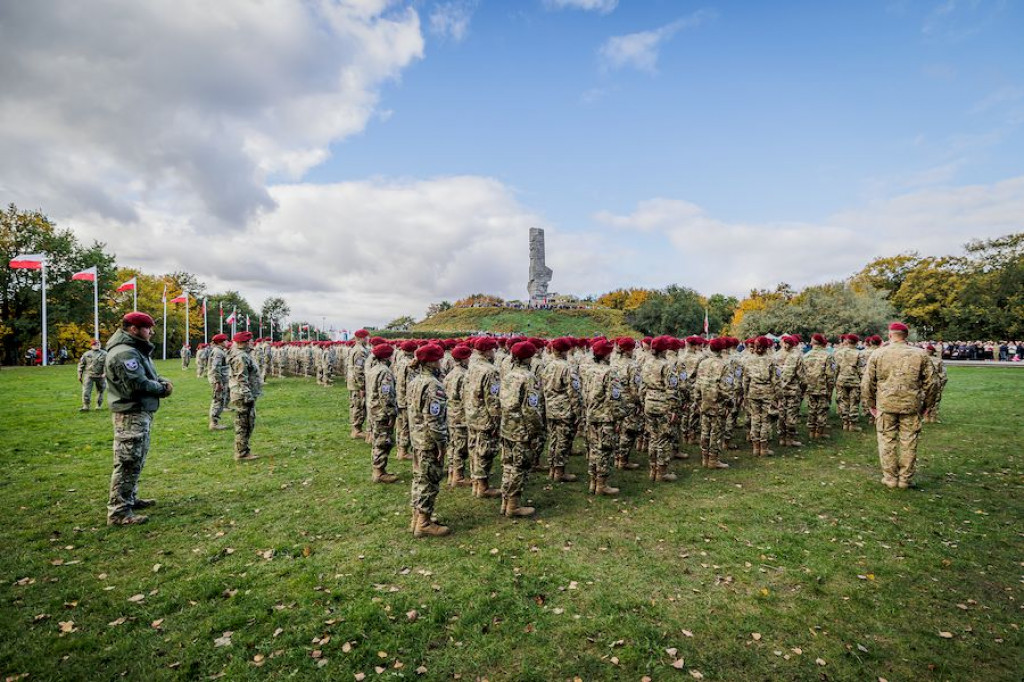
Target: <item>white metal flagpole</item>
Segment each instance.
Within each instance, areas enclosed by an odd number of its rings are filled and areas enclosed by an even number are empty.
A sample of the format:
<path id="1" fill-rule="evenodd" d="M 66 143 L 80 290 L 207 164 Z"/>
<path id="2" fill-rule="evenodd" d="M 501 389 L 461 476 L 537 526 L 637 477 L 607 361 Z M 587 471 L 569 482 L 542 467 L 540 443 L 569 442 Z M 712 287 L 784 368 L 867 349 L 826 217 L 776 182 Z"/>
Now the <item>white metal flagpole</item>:
<path id="1" fill-rule="evenodd" d="M 42 261 L 41 271 L 42 273 L 42 354 L 43 352 L 42 363 L 44 367 L 48 364 L 47 326 L 47 308 L 46 285 L 46 260 L 45 257 Z"/>
<path id="2" fill-rule="evenodd" d="M 184 292 L 185 300 L 185 345 L 190 346 L 189 325 L 189 296 L 187 292 Z"/>
<path id="3" fill-rule="evenodd" d="M 99 342 L 100 336 L 99 337 L 98 315 L 98 268 L 93 280 L 94 282 L 94 332 L 95 340 Z"/>
<path id="4" fill-rule="evenodd" d="M 138 311 L 137 298 L 137 292 L 138 288 L 137 277 L 136 281 L 132 289 L 133 291 L 133 311 Z"/>
<path id="5" fill-rule="evenodd" d="M 162 359 L 167 360 L 167 310 L 166 283 L 165 285 L 163 295 L 163 341 L 162 345 L 163 349 L 162 354 Z"/>
<path id="6" fill-rule="evenodd" d="M 208 332 L 207 313 L 208 297 L 204 297 L 202 305 L 203 317 L 204 343 L 208 343 Z"/>

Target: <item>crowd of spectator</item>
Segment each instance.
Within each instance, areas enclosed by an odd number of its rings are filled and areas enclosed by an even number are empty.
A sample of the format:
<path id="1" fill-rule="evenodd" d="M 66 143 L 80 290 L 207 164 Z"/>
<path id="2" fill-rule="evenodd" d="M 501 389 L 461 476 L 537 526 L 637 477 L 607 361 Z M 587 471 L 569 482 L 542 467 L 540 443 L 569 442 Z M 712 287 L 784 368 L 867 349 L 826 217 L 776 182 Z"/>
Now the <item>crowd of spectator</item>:
<path id="1" fill-rule="evenodd" d="M 951 342 L 924 342 L 916 344 L 923 347 L 932 344 L 937 348 L 941 347 L 943 359 L 950 360 L 992 361 L 997 362 L 1019 362 L 1024 361 L 1024 341 L 955 341 Z"/>

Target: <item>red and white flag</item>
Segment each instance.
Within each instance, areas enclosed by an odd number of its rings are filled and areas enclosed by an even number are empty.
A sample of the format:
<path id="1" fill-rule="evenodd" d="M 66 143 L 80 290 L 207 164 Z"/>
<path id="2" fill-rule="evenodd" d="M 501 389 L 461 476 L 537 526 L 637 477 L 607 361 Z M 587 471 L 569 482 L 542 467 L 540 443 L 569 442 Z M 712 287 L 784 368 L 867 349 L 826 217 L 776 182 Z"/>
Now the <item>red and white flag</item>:
<path id="1" fill-rule="evenodd" d="M 231 324 L 235 323 L 236 319 L 236 311 L 233 311 L 228 317 L 225 321 L 227 324 Z"/>
<path id="2" fill-rule="evenodd" d="M 204 317 L 206 316 L 207 312 L 207 304 L 208 298 L 204 298 L 202 304 L 202 313 Z"/>
<path id="3" fill-rule="evenodd" d="M 138 278 L 134 277 L 119 286 L 116 290 L 118 292 L 131 291 L 136 289 L 137 285 L 137 279 Z"/>
<path id="4" fill-rule="evenodd" d="M 170 303 L 187 303 L 188 299 L 187 294 L 183 294 L 170 300 Z"/>
<path id="5" fill-rule="evenodd" d="M 301 326 L 301 330 L 304 331 L 308 331 L 310 328 L 308 324 L 306 324 Z"/>
<path id="6" fill-rule="evenodd" d="M 97 267 L 94 266 L 85 270 L 77 272 L 72 275 L 71 280 L 96 281 L 97 275 Z"/>
<path id="7" fill-rule="evenodd" d="M 162 299 L 162 303 L 166 305 L 168 301 L 167 296 L 167 284 L 165 283 L 163 288 Z"/>
<path id="8" fill-rule="evenodd" d="M 709 310 L 705 309 L 705 314 L 703 326 L 703 331 L 706 336 L 709 332 L 709 326 L 708 311 Z"/>
<path id="9" fill-rule="evenodd" d="M 46 262 L 46 258 L 44 254 L 19 254 L 12 259 L 9 263 L 9 267 L 13 269 L 41 269 Z"/>

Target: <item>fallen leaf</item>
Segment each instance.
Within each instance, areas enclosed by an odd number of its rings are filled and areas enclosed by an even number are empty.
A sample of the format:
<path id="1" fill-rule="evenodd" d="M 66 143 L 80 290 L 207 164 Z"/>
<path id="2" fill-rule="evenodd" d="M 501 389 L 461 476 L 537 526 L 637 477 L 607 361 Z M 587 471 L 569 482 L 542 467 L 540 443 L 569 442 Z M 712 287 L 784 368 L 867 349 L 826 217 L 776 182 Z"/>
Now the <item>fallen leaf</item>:
<path id="1" fill-rule="evenodd" d="M 60 566 L 64 564 L 64 560 L 57 558 L 59 559 L 54 559 L 50 561 L 51 565 L 56 566 Z"/>
<path id="2" fill-rule="evenodd" d="M 226 647 L 232 645 L 231 637 L 233 633 L 232 631 L 225 631 L 222 636 L 214 640 L 214 647 Z"/>
<path id="3" fill-rule="evenodd" d="M 160 571 L 162 567 L 162 564 L 158 563 L 152 567 L 152 573 L 156 573 Z"/>
<path id="4" fill-rule="evenodd" d="M 680 658 L 672 662 L 672 667 L 678 670 L 682 670 L 685 666 L 684 658 Z"/>
<path id="5" fill-rule="evenodd" d="M 564 613 L 564 608 L 559 607 L 553 609 L 552 612 L 557 615 Z"/>
<path id="6" fill-rule="evenodd" d="M 378 675 L 383 674 L 386 670 L 386 668 L 381 666 L 375 666 L 374 670 Z"/>
<path id="7" fill-rule="evenodd" d="M 347 653 L 351 652 L 352 648 L 352 647 L 351 643 L 347 642 L 346 642 L 342 645 L 341 649 L 343 653 Z"/>
<path id="8" fill-rule="evenodd" d="M 74 632 L 78 629 L 74 627 L 74 621 L 60 621 L 59 623 L 60 633 L 69 633 Z"/>
<path id="9" fill-rule="evenodd" d="M 354 674 L 354 678 L 356 682 L 361 682 L 365 679 L 366 675 L 362 672 L 359 672 Z"/>
<path id="10" fill-rule="evenodd" d="M 428 670 L 425 666 L 421 665 L 422 666 L 417 667 L 415 671 L 417 675 L 422 675 L 427 674 Z"/>
<path id="11" fill-rule="evenodd" d="M 382 659 L 387 659 L 388 655 L 386 651 L 378 651 L 377 653 L 378 657 Z"/>
<path id="12" fill-rule="evenodd" d="M 394 669 L 401 669 L 405 666 L 404 665 L 401 661 L 397 660 L 396 660 L 393 665 Z"/>
<path id="13" fill-rule="evenodd" d="M 696 670 L 690 670 L 690 675 L 695 679 L 700 680 L 704 679 L 704 676 L 700 671 Z"/>
<path id="14" fill-rule="evenodd" d="M 308 545 L 303 547 L 302 553 L 303 557 L 307 558 L 311 556 L 313 552 L 311 546 L 308 546 Z"/>
<path id="15" fill-rule="evenodd" d="M 33 618 L 33 622 L 40 622 L 42 621 L 50 618 L 50 615 L 45 613 L 40 613 L 42 614 L 38 614 Z"/>
<path id="16" fill-rule="evenodd" d="M 792 652 L 798 655 L 802 655 L 802 649 L 798 647 L 795 647 L 791 649 Z"/>
<path id="17" fill-rule="evenodd" d="M 611 657 L 610 661 L 613 665 L 617 665 L 619 664 L 619 660 L 618 658 L 613 656 L 614 657 Z"/>
<path id="18" fill-rule="evenodd" d="M 128 602 L 139 603 L 145 600 L 145 595 L 141 593 L 132 596 L 128 598 Z"/>
<path id="19" fill-rule="evenodd" d="M 492 548 L 490 551 L 490 554 L 493 555 L 497 555 L 499 552 L 500 551 L 496 548 Z"/>
<path id="20" fill-rule="evenodd" d="M 826 665 L 826 661 L 824 659 L 820 658 L 815 658 L 815 663 L 820 666 L 824 666 Z"/>
<path id="21" fill-rule="evenodd" d="M 675 657 L 678 651 L 676 647 L 672 647 L 665 650 L 668 655 L 672 657 Z"/>
<path id="22" fill-rule="evenodd" d="M 862 645 L 858 643 L 856 647 L 859 651 L 864 653 L 868 653 L 868 649 Z"/>
<path id="23" fill-rule="evenodd" d="M 761 633 L 756 632 L 751 634 L 752 639 L 755 641 L 759 641 L 763 638 L 762 637 Z"/>
<path id="24" fill-rule="evenodd" d="M 682 634 L 686 637 L 691 638 L 694 636 L 692 632 L 686 629 L 682 630 Z"/>
<path id="25" fill-rule="evenodd" d="M 417 620 L 419 615 L 417 610 L 414 609 L 407 612 L 406 615 L 408 621 L 413 622 Z"/>
<path id="26" fill-rule="evenodd" d="M 232 598 L 238 593 L 238 589 L 226 589 L 222 592 L 222 596 L 226 598 Z"/>
<path id="27" fill-rule="evenodd" d="M 262 654 L 256 654 L 253 658 L 253 664 L 258 667 L 263 665 L 265 661 L 265 656 Z"/>
<path id="28" fill-rule="evenodd" d="M 122 616 L 108 623 L 108 626 L 113 627 L 120 626 L 126 622 L 127 618 Z"/>
<path id="29" fill-rule="evenodd" d="M 322 658 L 323 654 L 322 650 L 316 649 L 311 652 L 311 657 L 314 659 L 318 659 Z"/>
<path id="30" fill-rule="evenodd" d="M 942 638 L 947 639 L 951 639 L 954 637 L 953 633 L 946 631 L 941 631 L 937 634 Z"/>
<path id="31" fill-rule="evenodd" d="M 648 676 L 644 676 L 641 678 L 641 682 L 653 682 L 652 678 Z"/>
<path id="32" fill-rule="evenodd" d="M 273 632 L 273 637 L 277 637 L 284 632 L 283 628 L 278 628 Z"/>
<path id="33" fill-rule="evenodd" d="M 578 588 L 578 582 L 576 581 L 570 581 L 568 588 L 568 589 L 573 590 L 579 589 Z"/>
<path id="34" fill-rule="evenodd" d="M 155 629 L 161 629 L 162 623 L 163 625 L 164 619 L 162 618 L 160 619 L 155 620 L 151 623 L 151 627 Z"/>

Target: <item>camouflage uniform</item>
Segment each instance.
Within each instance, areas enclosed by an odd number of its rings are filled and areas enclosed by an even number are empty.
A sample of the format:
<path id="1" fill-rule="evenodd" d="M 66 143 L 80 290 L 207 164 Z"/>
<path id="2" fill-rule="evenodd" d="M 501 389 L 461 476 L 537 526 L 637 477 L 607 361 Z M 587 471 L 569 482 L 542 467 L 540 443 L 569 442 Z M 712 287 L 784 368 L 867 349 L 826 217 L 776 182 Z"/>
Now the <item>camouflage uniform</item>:
<path id="1" fill-rule="evenodd" d="M 908 488 L 916 471 L 917 444 L 921 426 L 921 415 L 931 409 L 934 403 L 937 387 L 934 367 L 924 350 L 907 345 L 905 341 L 893 341 L 872 354 L 862 381 L 862 394 L 865 407 L 877 409 L 876 427 L 880 461 L 883 474 L 882 482 L 889 487 Z"/>
<path id="2" fill-rule="evenodd" d="M 925 415 L 925 421 L 930 422 L 938 422 L 938 413 L 944 390 L 948 380 L 947 372 L 941 354 L 941 350 L 939 353 L 930 355 L 929 358 L 932 363 L 937 383 L 934 401 L 931 407 Z"/>
<path id="3" fill-rule="evenodd" d="M 858 419 L 857 406 L 862 375 L 860 360 L 861 354 L 854 347 L 845 345 L 835 351 L 834 358 L 836 365 L 836 396 L 837 410 L 842 421 L 844 430 L 860 430 L 855 425 Z"/>
<path id="4" fill-rule="evenodd" d="M 447 396 L 437 375 L 439 371 L 422 364 L 415 369 L 409 380 L 407 396 L 411 440 L 414 456 L 414 469 L 411 493 L 411 504 L 414 511 L 429 516 L 433 514 L 443 475 L 443 458 L 448 441 L 447 416 Z"/>
<path id="5" fill-rule="evenodd" d="M 406 396 L 408 382 L 414 357 L 411 352 L 400 350 L 396 352 L 394 366 L 399 414 L 397 421 L 398 454 L 400 459 L 405 458 L 408 454 L 411 448 L 409 420 L 408 418 Z"/>
<path id="6" fill-rule="evenodd" d="M 138 483 L 149 451 L 151 426 L 161 398 L 167 396 L 168 384 L 157 373 L 150 356 L 154 348 L 153 344 L 119 329 L 108 341 L 105 377 L 108 386 L 114 431 L 113 455 L 114 461 L 107 507 L 108 523 L 115 524 L 134 516 L 133 509 L 140 506 L 137 495 Z"/>
<path id="7" fill-rule="evenodd" d="M 104 395 L 106 388 L 106 382 L 104 374 L 107 352 L 99 347 L 85 352 L 78 363 L 78 379 L 82 384 L 82 410 L 86 411 L 90 409 L 92 392 L 95 385 L 97 392 L 97 409 L 103 407 Z"/>
<path id="8" fill-rule="evenodd" d="M 628 462 L 632 449 L 636 446 L 644 420 L 643 406 L 640 401 L 640 391 L 642 379 L 640 363 L 635 359 L 625 354 L 618 354 L 611 363 L 621 380 L 623 391 L 622 407 L 625 411 L 619 430 L 619 440 L 615 460 L 616 467 L 622 469 L 626 468 L 635 469 L 639 466 Z"/>
<path id="9" fill-rule="evenodd" d="M 700 363 L 708 356 L 699 349 L 688 346 L 681 355 L 683 366 L 685 370 L 685 379 L 686 385 L 684 389 L 680 389 L 684 396 L 689 396 L 689 402 L 683 406 L 687 409 L 683 414 L 684 422 L 681 426 L 684 433 L 684 441 L 691 443 L 699 442 L 700 420 L 700 406 L 698 401 L 694 399 L 697 373 Z M 683 377 L 682 371 L 679 377 Z"/>
<path id="10" fill-rule="evenodd" d="M 798 445 L 797 437 L 797 427 L 804 388 L 806 384 L 805 370 L 802 352 L 798 345 L 788 350 L 780 350 L 779 355 L 776 359 L 776 372 L 779 380 L 780 392 L 779 423 L 780 445 Z"/>
<path id="11" fill-rule="evenodd" d="M 450 440 L 447 448 L 449 481 L 453 485 L 462 485 L 465 480 L 465 471 L 469 458 L 468 432 L 465 413 L 465 402 L 466 381 L 468 374 L 467 370 L 461 362 L 456 362 L 443 381 L 443 386 L 448 399 L 448 427 Z"/>
<path id="12" fill-rule="evenodd" d="M 501 411 L 500 400 L 500 376 L 494 364 L 478 351 L 474 351 L 471 358 L 466 383 L 465 403 L 466 421 L 468 427 L 471 474 L 474 481 L 487 483 L 497 451 Z"/>
<path id="13" fill-rule="evenodd" d="M 543 398 L 540 381 L 523 361 L 514 361 L 501 383 L 500 394 L 501 418 L 500 430 L 503 473 L 501 487 L 504 508 L 511 504 L 514 511 L 525 486 L 527 475 L 539 455 L 533 451 L 539 433 L 543 433 L 544 415 Z"/>
<path id="14" fill-rule="evenodd" d="M 643 406 L 648 432 L 648 449 L 650 473 L 651 480 L 657 480 L 662 467 L 667 468 L 678 444 L 680 405 L 680 381 L 677 369 L 681 365 L 671 363 L 665 354 L 654 354 L 644 365 L 642 376 Z"/>
<path id="15" fill-rule="evenodd" d="M 235 343 L 228 354 L 229 378 L 229 387 L 231 404 L 235 409 L 235 459 L 251 458 L 250 441 L 256 422 L 256 400 L 261 396 L 263 383 L 259 370 L 249 351 L 241 349 L 240 345 Z"/>
<path id="16" fill-rule="evenodd" d="M 204 345 L 196 352 L 197 370 L 196 378 L 201 378 L 206 373 L 208 361 L 210 353 L 210 345 Z"/>
<path id="17" fill-rule="evenodd" d="M 572 451 L 574 437 L 579 414 L 579 399 L 580 381 L 578 376 L 574 374 L 567 360 L 561 357 L 553 357 L 544 367 L 541 374 L 541 381 L 544 394 L 545 414 L 547 420 L 548 442 L 549 475 L 552 479 L 569 481 L 575 480 L 575 476 L 567 477 L 564 471 Z"/>
<path id="18" fill-rule="evenodd" d="M 367 360 L 368 352 L 367 346 L 361 339 L 351 347 L 346 370 L 347 386 L 349 393 L 349 401 L 350 421 L 353 437 L 359 437 L 363 431 L 363 426 L 366 419 L 366 377 L 364 369 Z"/>
<path id="19" fill-rule="evenodd" d="M 728 400 L 736 377 L 731 370 L 728 361 L 718 353 L 712 353 L 699 364 L 695 389 L 695 401 L 699 403 L 701 418 L 700 445 L 702 453 L 702 465 L 708 468 L 725 468 L 729 466 L 719 461 L 723 443 L 726 412 L 729 408 Z"/>
<path id="20" fill-rule="evenodd" d="M 744 385 L 743 391 L 749 422 L 751 441 L 755 456 L 764 456 L 772 453 L 767 445 L 772 436 L 770 414 L 771 408 L 778 398 L 778 376 L 773 355 L 766 353 L 754 353 L 745 363 L 743 378 Z"/>
<path id="21" fill-rule="evenodd" d="M 368 418 L 371 437 L 371 457 L 375 480 L 379 480 L 386 470 L 390 452 L 394 444 L 394 429 L 399 407 L 396 399 L 395 378 L 388 360 L 378 360 L 367 373 L 367 394 Z"/>
<path id="22" fill-rule="evenodd" d="M 831 389 L 835 381 L 835 362 L 832 356 L 825 348 L 816 346 L 804 356 L 807 403 L 807 427 L 811 438 L 818 438 L 823 436 L 828 420 L 828 413 L 831 401 Z"/>
<path id="23" fill-rule="evenodd" d="M 728 366 L 728 371 L 733 375 L 733 380 L 726 393 L 727 406 L 723 431 L 723 447 L 730 450 L 739 449 L 732 442 L 733 435 L 738 421 L 739 412 L 743 398 L 742 388 L 743 384 L 743 367 L 738 354 L 731 350 L 727 350 L 722 355 Z"/>
<path id="24" fill-rule="evenodd" d="M 583 392 L 588 444 L 588 471 L 591 482 L 591 491 L 600 494 L 606 487 L 606 480 L 613 466 L 614 455 L 618 446 L 618 437 L 616 426 L 625 414 L 623 403 L 624 390 L 618 373 L 605 361 L 594 361 L 583 374 Z M 615 489 L 607 489 L 616 493 Z"/>
<path id="25" fill-rule="evenodd" d="M 212 388 L 212 397 L 209 412 L 209 419 L 211 427 L 218 425 L 221 414 L 227 405 L 229 396 L 228 385 L 228 375 L 227 354 L 223 347 L 216 345 L 212 345 L 208 365 L 208 380 Z"/>
<path id="26" fill-rule="evenodd" d="M 180 355 L 182 363 L 182 369 L 186 370 L 189 368 L 192 355 L 191 349 L 187 346 L 183 346 L 180 351 Z"/>

